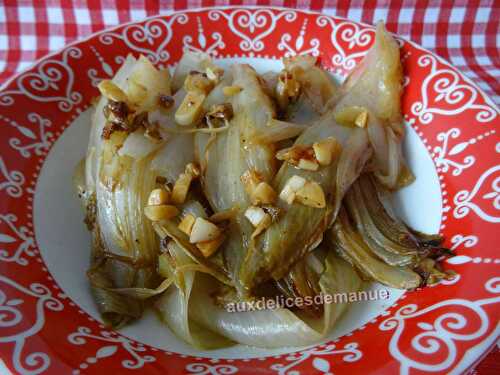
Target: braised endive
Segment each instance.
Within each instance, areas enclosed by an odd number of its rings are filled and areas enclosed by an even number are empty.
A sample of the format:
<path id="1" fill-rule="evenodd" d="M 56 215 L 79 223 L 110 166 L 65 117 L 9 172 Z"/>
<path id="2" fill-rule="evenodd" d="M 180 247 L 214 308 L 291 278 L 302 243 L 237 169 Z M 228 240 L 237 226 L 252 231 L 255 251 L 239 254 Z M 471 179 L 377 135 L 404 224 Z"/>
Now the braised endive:
<path id="1" fill-rule="evenodd" d="M 87 274 L 94 298 L 105 322 L 115 328 L 139 318 L 146 307 L 154 308 L 163 322 L 181 339 L 197 348 L 219 348 L 237 343 L 265 347 L 313 344 L 328 335 L 349 304 L 345 299 L 331 303 L 316 302 L 316 297 L 331 294 L 347 295 L 362 288 L 362 280 L 373 280 L 396 288 L 413 289 L 449 276 L 438 263 L 450 251 L 442 247 L 442 237 L 415 232 L 396 217 L 389 206 L 387 196 L 392 191 L 412 182 L 413 177 L 403 158 L 401 147 L 404 134 L 400 105 L 402 72 L 398 44 L 380 23 L 371 50 L 341 86 L 310 55 L 285 58 L 281 71 L 260 74 L 248 64 L 235 64 L 224 69 L 204 53 L 185 52 L 173 74 L 153 66 L 146 58 L 127 58 L 112 80 L 104 80 L 98 85 L 101 95 L 95 106 L 87 155 L 76 169 L 74 182 L 84 207 L 86 225 L 92 233 L 90 264 Z M 265 301 L 263 305 L 287 297 L 303 302 L 261 310 L 232 312 L 231 307 Z"/>

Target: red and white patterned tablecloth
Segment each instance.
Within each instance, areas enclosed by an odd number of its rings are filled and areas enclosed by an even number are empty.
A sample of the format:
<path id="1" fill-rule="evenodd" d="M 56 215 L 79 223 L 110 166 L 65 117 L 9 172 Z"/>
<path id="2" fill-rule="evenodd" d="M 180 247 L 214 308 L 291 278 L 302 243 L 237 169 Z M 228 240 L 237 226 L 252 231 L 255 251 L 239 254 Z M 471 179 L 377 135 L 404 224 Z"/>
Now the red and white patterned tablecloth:
<path id="1" fill-rule="evenodd" d="M 496 103 L 500 103 L 500 2 L 496 0 L 473 0 L 439 1 L 432 0 L 404 1 L 375 0 L 371 1 L 349 0 L 345 1 L 325 0 L 184 0 L 148 1 L 122 0 L 118 1 L 100 0 L 0 0 L 0 84 L 15 73 L 25 68 L 46 54 L 67 44 L 104 28 L 154 15 L 187 8 L 234 5 L 268 5 L 310 9 L 368 23 L 384 20 L 388 29 L 425 47 L 449 61 L 477 83 Z"/>
<path id="2" fill-rule="evenodd" d="M 449 61 L 479 85 L 496 103 L 500 105 L 500 0 L 473 0 L 439 1 L 432 0 L 404 1 L 374 0 L 370 1 L 298 0 L 182 0 L 150 1 L 122 0 L 118 1 L 100 0 L 0 0 L 0 85 L 15 73 L 24 69 L 43 56 L 73 41 L 87 36 L 104 28 L 154 15 L 188 8 L 235 5 L 256 5 L 288 7 L 313 10 L 371 24 L 383 19 L 389 30 L 415 42 L 434 52 Z M 477 374 L 500 374 L 500 356 L 497 346 L 472 373 Z"/>

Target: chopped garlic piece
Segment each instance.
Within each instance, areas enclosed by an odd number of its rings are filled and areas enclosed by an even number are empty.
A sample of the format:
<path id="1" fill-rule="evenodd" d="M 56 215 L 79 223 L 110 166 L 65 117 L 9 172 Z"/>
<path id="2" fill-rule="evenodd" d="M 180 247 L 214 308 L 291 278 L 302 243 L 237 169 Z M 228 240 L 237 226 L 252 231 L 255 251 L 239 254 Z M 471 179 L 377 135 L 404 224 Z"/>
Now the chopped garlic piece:
<path id="1" fill-rule="evenodd" d="M 124 91 L 116 85 L 116 84 L 109 80 L 104 80 L 99 83 L 98 88 L 102 95 L 111 100 L 117 102 L 127 102 L 128 98 Z"/>
<path id="2" fill-rule="evenodd" d="M 169 203 L 170 199 L 170 192 L 165 189 L 161 188 L 157 188 L 157 189 L 152 190 L 149 196 L 148 201 L 148 206 L 161 205 Z"/>
<path id="3" fill-rule="evenodd" d="M 223 94 L 228 97 L 233 96 L 237 94 L 242 91 L 242 88 L 239 86 L 225 86 L 227 87 L 223 87 Z"/>
<path id="4" fill-rule="evenodd" d="M 301 188 L 307 183 L 306 179 L 300 176 L 296 175 L 294 175 L 287 181 L 286 186 L 290 186 L 294 191 L 296 191 Z"/>
<path id="5" fill-rule="evenodd" d="M 184 203 L 188 193 L 191 182 L 192 182 L 193 176 L 189 174 L 182 173 L 179 177 L 175 183 L 173 188 L 171 197 L 174 204 L 180 204 Z"/>
<path id="6" fill-rule="evenodd" d="M 253 193 L 258 184 L 263 181 L 263 178 L 260 173 L 259 173 L 253 169 L 250 169 L 245 172 L 240 178 L 246 192 L 251 197 Z"/>
<path id="7" fill-rule="evenodd" d="M 268 183 L 264 182 L 260 182 L 253 191 L 251 195 L 252 203 L 256 205 L 263 204 L 271 204 L 275 202 L 277 194 L 274 190 Z"/>
<path id="8" fill-rule="evenodd" d="M 192 243 L 196 243 L 210 241 L 217 238 L 221 235 L 221 231 L 216 225 L 205 219 L 198 216 L 195 221 L 191 230 L 190 237 L 189 241 Z"/>
<path id="9" fill-rule="evenodd" d="M 298 163 L 297 167 L 304 170 L 316 171 L 319 167 L 318 163 L 314 160 L 302 159 L 300 159 Z"/>
<path id="10" fill-rule="evenodd" d="M 276 157 L 279 160 L 283 160 L 301 169 L 314 171 L 318 169 L 318 164 L 315 158 L 313 147 L 309 146 L 299 145 L 294 145 L 294 146 L 281 150 L 277 152 Z"/>
<path id="11" fill-rule="evenodd" d="M 151 206 L 146 206 L 144 209 L 144 214 L 152 221 L 168 220 L 178 215 L 179 211 L 175 206 L 169 205 L 155 205 Z"/>
<path id="12" fill-rule="evenodd" d="M 335 116 L 335 121 L 341 125 L 346 126 L 352 126 L 356 125 L 355 122 L 358 116 L 365 111 L 366 111 L 366 107 L 354 106 L 347 106 L 336 111 Z"/>
<path id="13" fill-rule="evenodd" d="M 197 122 L 201 118 L 203 106 L 202 105 L 207 95 L 199 92 L 188 92 L 184 98 L 181 104 L 177 110 L 175 114 L 175 121 L 180 125 L 185 126 L 190 125 Z"/>
<path id="14" fill-rule="evenodd" d="M 323 190 L 320 185 L 316 182 L 312 181 L 308 181 L 303 187 L 296 191 L 296 201 L 304 205 L 317 208 L 324 208 L 326 205 L 325 196 Z"/>
<path id="15" fill-rule="evenodd" d="M 245 212 L 245 217 L 251 222 L 254 227 L 257 227 L 264 219 L 267 214 L 265 212 L 261 207 L 251 206 L 250 205 Z"/>
<path id="16" fill-rule="evenodd" d="M 206 95 L 211 91 L 214 86 L 214 82 L 208 78 L 206 74 L 201 73 L 197 72 L 193 72 L 188 74 L 185 80 L 184 85 L 185 90 L 189 93 L 194 92 Z"/>
<path id="17" fill-rule="evenodd" d="M 316 160 L 318 160 L 319 164 L 323 166 L 330 165 L 333 159 L 333 156 L 340 147 L 339 143 L 333 137 L 329 137 L 319 142 L 314 143 L 313 148 L 315 155 Z"/>
<path id="18" fill-rule="evenodd" d="M 184 203 L 188 193 L 191 183 L 193 179 L 199 177 L 201 172 L 199 166 L 193 163 L 186 164 L 185 172 L 181 174 L 175 183 L 172 191 L 171 198 L 172 202 L 176 204 L 180 204 Z"/>
<path id="19" fill-rule="evenodd" d="M 276 98 L 280 107 L 280 108 L 284 109 L 288 106 L 289 102 L 294 102 L 299 97 L 301 89 L 299 81 L 295 79 L 291 73 L 286 71 L 282 71 L 279 75 L 278 80 L 276 87 Z"/>
<path id="20" fill-rule="evenodd" d="M 314 181 L 308 181 L 302 177 L 295 175 L 294 174 L 286 183 L 279 196 L 280 198 L 290 204 L 296 201 L 304 205 L 318 208 L 322 208 L 326 206 L 325 195 L 320 185 Z"/>
<path id="21" fill-rule="evenodd" d="M 254 231 L 251 236 L 252 238 L 256 238 L 259 235 L 265 230 L 272 224 L 272 219 L 271 215 L 267 214 L 266 213 L 263 219 L 259 224 Z"/>
<path id="22" fill-rule="evenodd" d="M 219 77 L 210 67 L 207 67 L 205 70 L 206 75 L 209 80 L 216 82 L 218 81 Z"/>
<path id="23" fill-rule="evenodd" d="M 224 241 L 225 240 L 225 236 L 221 234 L 220 236 L 210 241 L 200 242 L 202 243 L 197 243 L 196 246 L 206 258 L 207 258 L 214 254 L 216 251 Z"/>
<path id="24" fill-rule="evenodd" d="M 363 128 L 367 126 L 366 125 L 368 120 L 368 112 L 365 110 L 359 114 L 356 118 L 354 122 L 356 126 Z"/>
<path id="25" fill-rule="evenodd" d="M 288 180 L 280 193 L 279 197 L 283 200 L 290 204 L 295 200 L 295 193 L 305 185 L 307 181 L 302 177 L 295 175 L 288 179 Z"/>
<path id="26" fill-rule="evenodd" d="M 195 222 L 196 218 L 191 214 L 187 214 L 181 221 L 178 226 L 179 229 L 183 232 L 189 236 L 191 234 L 192 228 Z"/>

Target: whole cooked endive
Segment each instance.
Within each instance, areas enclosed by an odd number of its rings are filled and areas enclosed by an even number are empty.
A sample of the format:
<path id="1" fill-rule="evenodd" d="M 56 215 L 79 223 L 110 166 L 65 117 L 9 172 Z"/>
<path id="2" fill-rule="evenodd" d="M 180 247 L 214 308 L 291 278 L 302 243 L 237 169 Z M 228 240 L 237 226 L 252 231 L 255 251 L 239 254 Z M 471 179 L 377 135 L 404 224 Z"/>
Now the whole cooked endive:
<path id="1" fill-rule="evenodd" d="M 353 185 L 346 196 L 344 206 L 331 231 L 331 239 L 334 249 L 367 277 L 392 287 L 399 288 L 412 289 L 423 285 L 435 283 L 452 275 L 442 271 L 436 260 L 452 254 L 449 250 L 441 247 L 442 237 L 435 235 L 431 236 L 419 233 L 409 228 L 397 218 L 388 207 L 389 202 L 382 203 L 380 196 L 386 193 L 383 188 L 373 176 L 363 175 Z"/>
<path id="2" fill-rule="evenodd" d="M 93 116 L 91 135 L 85 165 L 84 197 L 87 215 L 86 221 L 93 234 L 93 251 L 88 275 L 96 302 L 104 318 L 114 326 L 122 325 L 132 318 L 140 316 L 143 306 L 143 299 L 161 292 L 168 286 L 168 282 L 160 284 L 161 279 L 156 275 L 155 264 L 159 248 L 155 233 L 149 221 L 145 219 L 143 212 L 150 192 L 156 185 L 157 174 L 150 166 L 157 150 L 166 139 L 157 125 L 149 121 L 148 112 L 158 107 L 162 96 L 170 96 L 170 79 L 168 71 L 159 71 L 145 58 L 135 59 L 129 56 L 112 81 L 104 81 L 98 86 L 102 94 Z"/>
<path id="3" fill-rule="evenodd" d="M 242 89 L 227 97 L 227 102 L 232 108 L 232 117 L 228 119 L 229 126 L 228 130 L 211 138 L 200 134 L 196 134 L 197 152 L 200 165 L 206 166 L 203 169 L 202 182 L 205 194 L 212 208 L 216 212 L 235 209 L 237 213 L 228 228 L 228 234 L 223 249 L 225 264 L 230 273 L 236 288 L 242 293 L 240 279 L 238 275 L 241 263 L 254 230 L 253 225 L 243 216 L 246 210 L 258 196 L 253 194 L 259 183 L 269 183 L 275 174 L 274 144 L 265 138 L 261 141 L 257 140 L 260 134 L 265 131 L 275 116 L 275 111 L 271 101 L 263 89 L 255 70 L 247 65 L 233 65 L 231 86 Z"/>
<path id="4" fill-rule="evenodd" d="M 337 124 L 330 113 L 324 116 L 315 124 L 306 129 L 297 139 L 292 147 L 278 154 L 284 161 L 273 182 L 274 189 L 281 194 L 277 206 L 281 212 L 279 217 L 262 235 L 251 241 L 240 271 L 241 282 L 249 289 L 270 278 L 279 279 L 285 276 L 291 266 L 321 241 L 323 233 L 333 221 L 344 190 L 356 179 L 370 154 L 370 150 L 365 129 L 344 127 Z M 321 154 L 318 149 L 325 140 L 329 140 L 333 146 L 328 149 L 329 163 L 320 164 Z"/>
<path id="5" fill-rule="evenodd" d="M 336 120 L 346 125 L 354 125 L 367 127 L 369 137 L 374 153 L 375 174 L 383 184 L 392 189 L 407 185 L 413 181 L 413 177 L 406 165 L 401 152 L 401 144 L 404 133 L 404 125 L 402 120 L 400 100 L 402 89 L 402 82 L 403 76 L 400 58 L 399 47 L 396 41 L 386 30 L 383 23 L 379 23 L 376 31 L 374 44 L 365 57 L 349 76 L 342 86 L 338 95 L 330 104 L 335 107 Z"/>

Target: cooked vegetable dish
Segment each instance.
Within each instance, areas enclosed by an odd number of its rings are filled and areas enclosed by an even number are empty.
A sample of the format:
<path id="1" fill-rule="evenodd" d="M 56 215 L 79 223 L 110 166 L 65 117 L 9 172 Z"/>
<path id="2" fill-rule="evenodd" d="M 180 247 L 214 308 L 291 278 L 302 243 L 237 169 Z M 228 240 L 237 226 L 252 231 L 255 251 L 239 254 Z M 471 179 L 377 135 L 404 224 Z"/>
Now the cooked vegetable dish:
<path id="1" fill-rule="evenodd" d="M 146 308 L 153 308 L 176 335 L 196 348 L 219 348 L 237 343 L 263 347 L 277 347 L 313 344 L 327 335 L 348 307 L 349 303 L 311 303 L 253 311 L 231 312 L 226 306 L 282 296 L 314 301 L 314 295 L 357 292 L 365 281 L 375 281 L 399 289 L 415 289 L 451 276 L 438 263 L 452 252 L 442 247 L 442 237 L 417 232 L 396 217 L 390 203 L 390 194 L 415 180 L 403 157 L 401 148 L 405 130 L 401 115 L 402 71 L 398 44 L 380 23 L 373 47 L 340 87 L 312 55 L 284 58 L 282 71 L 259 74 L 248 64 L 235 64 L 224 70 L 206 54 L 186 52 L 173 73 L 155 68 L 146 58 L 128 57 L 113 79 L 99 83 L 100 97 L 96 100 L 87 155 L 76 169 L 74 182 L 84 207 L 86 225 L 92 234 L 91 263 L 87 273 L 93 296 L 105 322 L 116 329 L 140 317 Z"/>

